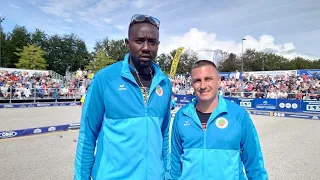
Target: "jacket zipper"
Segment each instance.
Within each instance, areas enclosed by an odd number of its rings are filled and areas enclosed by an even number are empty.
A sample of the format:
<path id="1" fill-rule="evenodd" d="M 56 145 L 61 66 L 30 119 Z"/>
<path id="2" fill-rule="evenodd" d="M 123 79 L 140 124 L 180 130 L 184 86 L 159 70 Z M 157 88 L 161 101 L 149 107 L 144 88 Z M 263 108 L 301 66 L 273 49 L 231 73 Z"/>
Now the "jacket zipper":
<path id="1" fill-rule="evenodd" d="M 203 153 L 202 168 L 202 179 L 204 180 L 205 179 L 204 170 L 205 169 L 204 165 L 205 163 L 204 162 L 206 158 L 205 157 L 206 142 L 206 130 L 203 130 L 203 139 L 204 137 L 203 144 Z"/>
<path id="2" fill-rule="evenodd" d="M 137 85 L 139 89 L 141 96 L 144 107 L 145 114 L 145 118 L 147 119 L 147 110 L 149 99 L 149 95 L 151 94 L 150 92 L 150 88 L 148 94 L 147 93 L 146 103 L 145 101 L 143 93 L 139 86 L 140 85 Z M 146 136 L 147 143 L 146 158 L 146 179 L 148 179 L 148 153 L 149 141 L 148 130 L 149 132 L 148 120 L 146 120 L 147 135 L 146 134 L 147 138 Z"/>

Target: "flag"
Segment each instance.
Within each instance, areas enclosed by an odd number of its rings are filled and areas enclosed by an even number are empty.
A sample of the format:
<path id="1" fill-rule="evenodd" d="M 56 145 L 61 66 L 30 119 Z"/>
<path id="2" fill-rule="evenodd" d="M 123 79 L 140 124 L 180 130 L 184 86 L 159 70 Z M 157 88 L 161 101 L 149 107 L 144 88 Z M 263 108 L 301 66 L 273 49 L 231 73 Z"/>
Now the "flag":
<path id="1" fill-rule="evenodd" d="M 180 58 L 184 49 L 184 47 L 181 47 L 177 49 L 173 60 L 172 63 L 170 71 L 170 76 L 171 78 L 175 75 L 178 65 Z"/>

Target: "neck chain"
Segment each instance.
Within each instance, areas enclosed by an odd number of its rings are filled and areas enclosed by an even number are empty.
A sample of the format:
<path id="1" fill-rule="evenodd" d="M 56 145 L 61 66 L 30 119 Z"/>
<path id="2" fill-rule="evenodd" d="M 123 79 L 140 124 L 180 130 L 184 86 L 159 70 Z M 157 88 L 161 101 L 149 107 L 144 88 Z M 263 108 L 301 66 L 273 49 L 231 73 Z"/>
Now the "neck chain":
<path id="1" fill-rule="evenodd" d="M 142 87 L 145 88 L 140 78 L 139 73 L 136 68 L 134 68 L 138 79 Z M 152 70 L 150 66 L 150 71 L 151 79 L 153 79 Z"/>
<path id="2" fill-rule="evenodd" d="M 145 89 L 145 88 L 140 78 L 138 70 L 133 66 L 134 69 L 136 73 L 138 79 L 143 89 Z M 150 70 L 151 79 L 153 79 L 152 71 L 152 67 L 151 65 Z M 130 59 L 132 62 L 131 56 Z"/>

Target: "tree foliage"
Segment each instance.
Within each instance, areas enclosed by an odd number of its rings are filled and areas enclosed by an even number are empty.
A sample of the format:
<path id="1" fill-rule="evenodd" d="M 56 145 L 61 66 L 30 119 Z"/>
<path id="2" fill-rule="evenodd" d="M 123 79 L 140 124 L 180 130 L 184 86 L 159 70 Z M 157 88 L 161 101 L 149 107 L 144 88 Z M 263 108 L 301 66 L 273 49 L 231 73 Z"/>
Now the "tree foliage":
<path id="1" fill-rule="evenodd" d="M 179 61 L 178 66 L 176 73 L 177 74 L 186 74 L 190 72 L 191 70 L 191 68 L 194 63 L 198 58 L 198 55 L 194 50 L 188 49 L 183 52 Z M 162 69 L 166 74 L 170 73 L 170 71 L 173 59 L 176 53 L 176 49 L 174 50 L 173 50 L 168 54 L 160 54 L 156 59 L 156 61 Z"/>
<path id="2" fill-rule="evenodd" d="M 5 66 L 10 68 L 14 68 L 16 63 L 18 63 L 19 59 L 19 57 L 14 53 L 17 52 L 19 49 L 23 49 L 23 47 L 30 43 L 30 34 L 26 29 L 24 26 L 15 26 L 11 33 L 8 33 L 7 36 L 4 49 L 3 48 L 5 58 L 4 59 Z"/>
<path id="3" fill-rule="evenodd" d="M 102 68 L 115 62 L 123 59 L 128 50 L 123 39 L 112 39 L 108 37 L 96 41 L 94 48 L 90 53 L 88 50 L 86 44 L 81 38 L 74 34 L 53 35 L 49 36 L 45 31 L 36 28 L 34 32 L 28 32 L 24 26 L 16 25 L 11 32 L 1 34 L 1 66 L 5 67 L 14 68 L 20 67 L 21 63 L 19 62 L 21 50 L 26 47 L 30 47 L 29 43 L 38 47 L 44 51 L 43 57 L 47 64 L 46 68 L 65 76 L 66 71 L 74 72 L 80 68 L 84 70 L 87 66 L 96 70 Z M 297 57 L 291 60 L 274 53 L 261 52 L 251 49 L 247 49 L 242 56 L 232 53 L 222 52 L 221 58 L 218 64 L 219 71 L 241 71 L 241 65 L 243 61 L 243 71 L 263 71 L 301 69 L 320 69 L 320 59 L 316 60 L 312 60 L 301 57 Z M 183 53 L 180 59 L 176 74 L 184 74 L 190 72 L 192 65 L 198 57 L 196 51 L 187 48 Z M 159 64 L 163 71 L 168 74 L 170 70 L 173 58 L 176 51 L 174 48 L 171 52 L 167 53 L 159 54 L 155 61 Z"/>
<path id="4" fill-rule="evenodd" d="M 45 52 L 38 46 L 32 44 L 28 44 L 28 45 L 23 47 L 23 49 L 18 52 L 14 53 L 19 57 L 20 57 L 18 63 L 15 64 L 16 67 L 19 68 L 27 69 L 42 70 L 46 69 L 47 66 L 46 61 L 43 56 L 45 55 Z"/>
<path id="5" fill-rule="evenodd" d="M 97 52 L 102 52 L 109 56 L 113 59 L 117 61 L 119 61 L 123 59 L 126 53 L 128 53 L 128 49 L 126 45 L 124 40 L 111 40 L 107 37 L 100 41 L 97 41 L 94 48 L 95 51 L 95 55 Z"/>
<path id="6" fill-rule="evenodd" d="M 104 51 L 98 51 L 97 54 L 92 62 L 89 63 L 86 67 L 86 69 L 91 70 L 94 72 L 96 72 L 116 62 L 112 57 L 108 56 L 107 57 Z"/>
<path id="7" fill-rule="evenodd" d="M 53 70 L 60 74 L 64 74 L 67 71 L 73 72 L 81 68 L 83 69 L 89 62 L 90 56 L 89 52 L 88 52 L 84 41 L 79 38 L 73 34 L 69 34 L 71 35 L 66 35 L 62 36 L 56 35 L 52 36 L 48 39 L 48 43 L 45 48 L 46 50 L 46 54 L 45 58 L 47 59 L 48 64 L 48 68 Z"/>

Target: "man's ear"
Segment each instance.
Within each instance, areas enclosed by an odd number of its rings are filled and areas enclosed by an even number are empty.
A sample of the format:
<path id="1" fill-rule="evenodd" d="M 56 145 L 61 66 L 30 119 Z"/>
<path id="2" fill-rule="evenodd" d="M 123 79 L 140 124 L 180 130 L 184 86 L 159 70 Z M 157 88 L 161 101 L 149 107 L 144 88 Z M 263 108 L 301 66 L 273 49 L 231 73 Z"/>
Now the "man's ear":
<path id="1" fill-rule="evenodd" d="M 125 43 L 127 48 L 129 49 L 129 42 L 128 38 L 125 38 Z"/>

